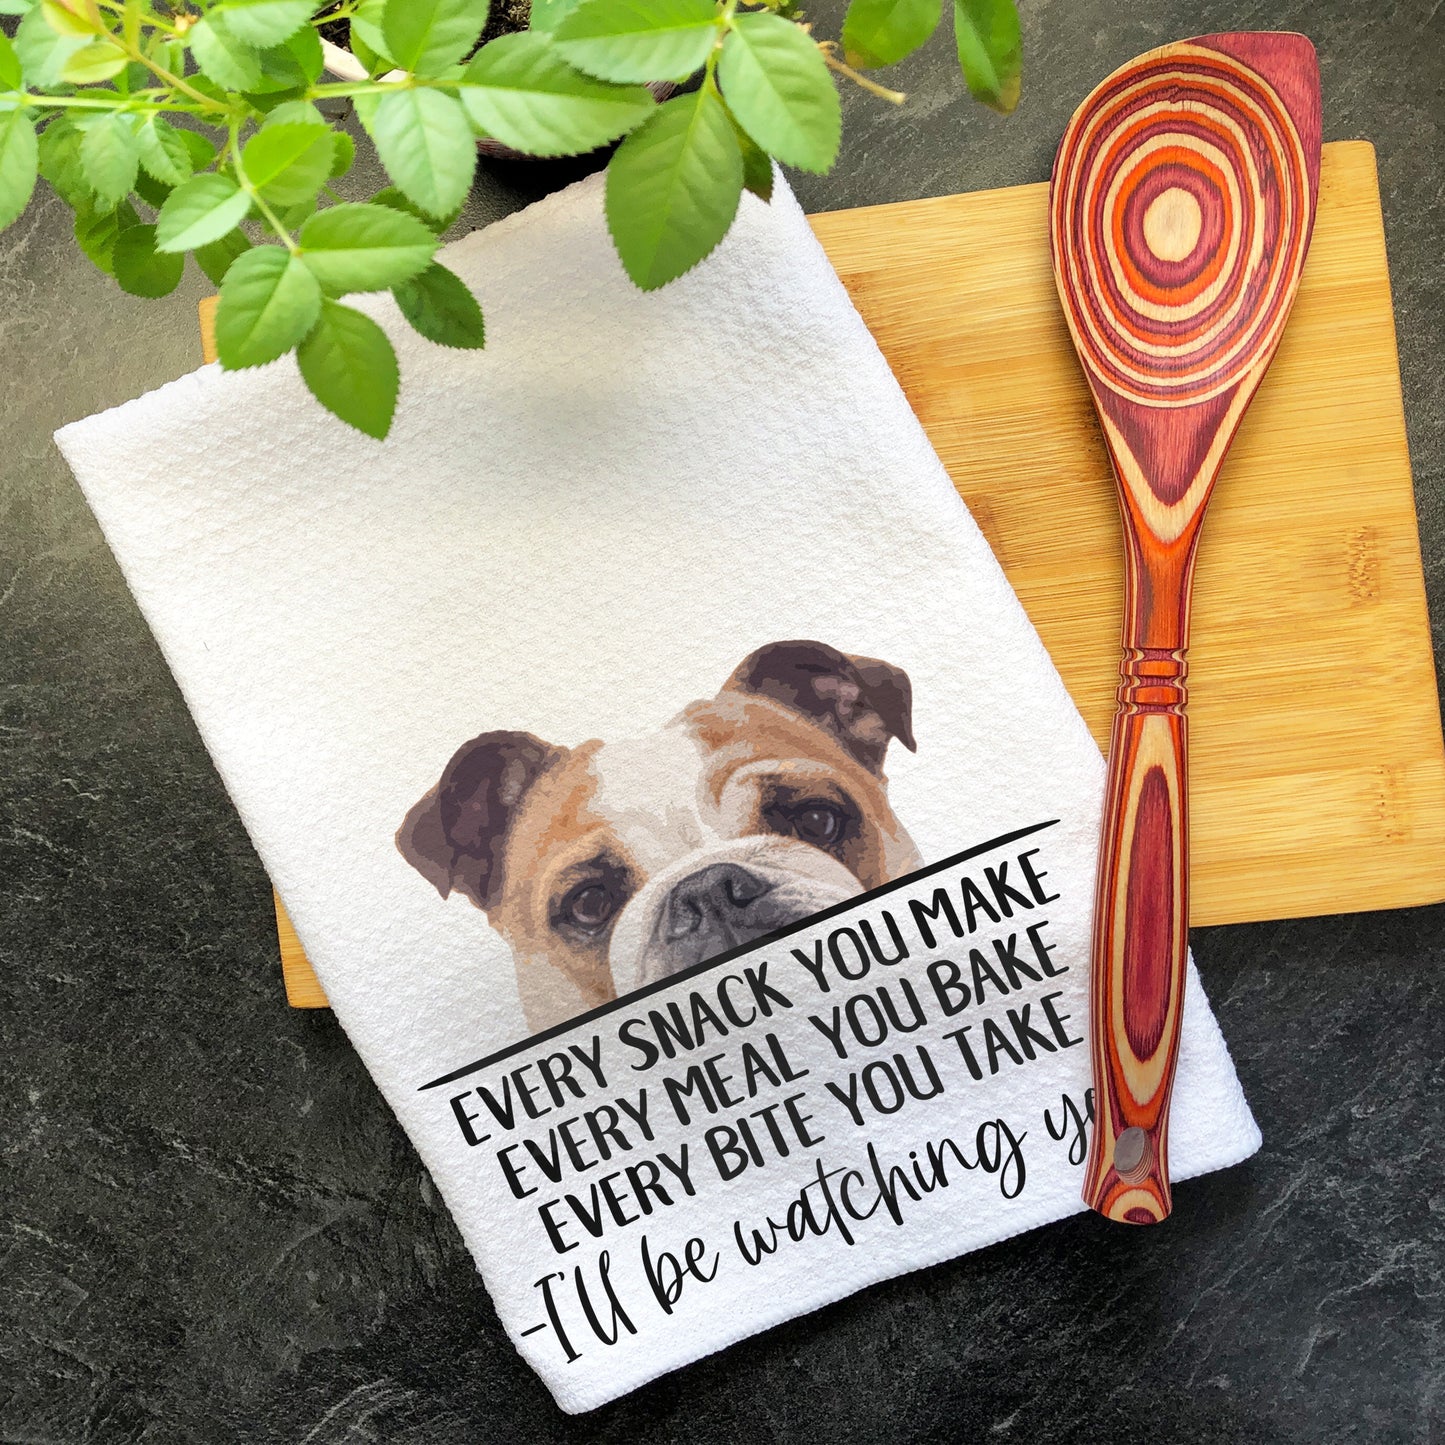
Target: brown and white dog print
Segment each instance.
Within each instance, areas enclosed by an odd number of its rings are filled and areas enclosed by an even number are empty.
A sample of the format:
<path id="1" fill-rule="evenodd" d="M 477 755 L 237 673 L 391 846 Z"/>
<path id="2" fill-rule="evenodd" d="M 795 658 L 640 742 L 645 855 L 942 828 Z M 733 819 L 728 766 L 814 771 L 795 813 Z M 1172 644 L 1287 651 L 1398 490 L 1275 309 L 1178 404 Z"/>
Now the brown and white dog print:
<path id="1" fill-rule="evenodd" d="M 892 739 L 913 751 L 910 681 L 902 669 L 810 640 L 765 645 L 743 661 L 713 698 L 691 703 L 664 728 L 648 736 L 562 747 L 514 730 L 483 733 L 460 746 L 433 787 L 410 810 L 395 839 L 402 855 L 445 897 L 457 889 L 481 909 L 512 948 L 521 1000 L 533 1033 L 811 915 L 920 867 L 919 853 L 890 807 L 883 764 Z"/>

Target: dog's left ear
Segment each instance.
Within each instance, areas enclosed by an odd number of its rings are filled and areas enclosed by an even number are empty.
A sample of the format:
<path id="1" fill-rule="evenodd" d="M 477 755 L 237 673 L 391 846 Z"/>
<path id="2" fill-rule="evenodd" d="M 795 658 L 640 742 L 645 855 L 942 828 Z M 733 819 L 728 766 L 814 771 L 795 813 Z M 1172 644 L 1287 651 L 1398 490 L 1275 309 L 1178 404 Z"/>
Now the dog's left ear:
<path id="1" fill-rule="evenodd" d="M 454 888 L 485 910 L 497 892 L 504 841 L 518 803 L 542 773 L 566 756 L 566 749 L 550 745 L 530 734 L 500 730 L 482 735 L 463 745 L 450 760 L 438 784 L 410 809 L 394 840 L 403 857 L 446 898 Z"/>
<path id="2" fill-rule="evenodd" d="M 879 660 L 849 655 L 818 641 L 789 641 L 770 644 L 754 652 L 734 671 L 724 688 L 761 695 L 799 711 L 836 737 L 855 759 L 875 773 L 880 773 L 890 739 L 896 738 L 911 751 L 917 751 L 911 724 L 911 683 L 906 671 Z"/>

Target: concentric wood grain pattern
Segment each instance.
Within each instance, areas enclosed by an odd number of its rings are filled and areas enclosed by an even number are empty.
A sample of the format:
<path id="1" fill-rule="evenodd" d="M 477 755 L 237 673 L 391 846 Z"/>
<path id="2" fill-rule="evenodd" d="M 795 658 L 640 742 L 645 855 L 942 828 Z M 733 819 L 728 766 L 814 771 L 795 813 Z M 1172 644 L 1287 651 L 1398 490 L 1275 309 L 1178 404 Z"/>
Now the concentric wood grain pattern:
<path id="1" fill-rule="evenodd" d="M 1319 146 L 1318 102 L 1298 123 L 1264 76 L 1229 51 L 1258 55 L 1262 41 L 1293 70 L 1292 48 L 1303 59 L 1308 43 L 1297 37 L 1218 37 L 1165 48 L 1132 64 L 1107 80 L 1067 132 L 1056 161 L 1053 206 L 1056 251 L 1072 327 L 1088 367 L 1114 394 L 1147 405 L 1206 401 L 1226 391 L 1275 347 L 1305 260 L 1318 180 Z M 1150 478 L 1163 501 L 1178 501 L 1180 476 Z"/>
<path id="2" fill-rule="evenodd" d="M 1091 1022 L 1096 1118 L 1083 1192 L 1090 1206 L 1123 1223 L 1153 1223 L 1169 1214 L 1168 1113 L 1181 1028 L 1187 955 L 1188 855 L 1186 665 L 1194 557 L 1204 513 L 1228 446 L 1279 344 L 1303 271 L 1315 214 L 1321 150 L 1318 66 L 1311 43 L 1299 35 L 1216 35 L 1165 47 L 1126 65 L 1096 88 L 1070 120 L 1055 160 L 1050 213 L 1053 262 L 1065 317 L 1097 406 L 1117 480 L 1124 534 L 1125 590 L 1119 706 L 1112 732 L 1094 923 Z"/>

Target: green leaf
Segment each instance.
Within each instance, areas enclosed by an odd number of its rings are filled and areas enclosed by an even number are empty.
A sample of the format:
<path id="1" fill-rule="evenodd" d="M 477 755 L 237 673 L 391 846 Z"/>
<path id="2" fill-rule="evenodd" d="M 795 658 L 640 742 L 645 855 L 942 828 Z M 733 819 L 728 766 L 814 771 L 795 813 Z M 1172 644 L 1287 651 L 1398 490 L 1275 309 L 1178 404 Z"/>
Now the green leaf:
<path id="1" fill-rule="evenodd" d="M 83 252 L 102 273 L 113 274 L 112 254 L 115 241 L 120 229 L 119 211 L 101 212 L 78 210 L 75 215 L 74 232 L 76 241 Z"/>
<path id="2" fill-rule="evenodd" d="M 171 186 L 179 185 L 190 176 L 194 168 L 190 149 L 175 128 L 161 116 L 152 116 L 141 125 L 137 133 L 140 163 L 148 173 L 164 184 Z"/>
<path id="3" fill-rule="evenodd" d="M 280 80 L 269 74 L 264 74 L 261 82 L 244 92 L 244 99 L 264 118 L 274 106 L 296 99 L 304 98 L 305 86 L 295 75 L 287 81 Z"/>
<path id="4" fill-rule="evenodd" d="M 127 60 L 123 52 L 107 39 L 98 39 L 83 46 L 68 57 L 61 69 L 61 80 L 78 85 L 94 83 L 112 78 L 126 68 Z"/>
<path id="5" fill-rule="evenodd" d="M 337 130 L 332 133 L 335 146 L 330 173 L 331 178 L 341 177 L 351 168 L 355 157 L 355 143 L 350 134 L 341 130 Z"/>
<path id="6" fill-rule="evenodd" d="M 110 113 L 85 130 L 79 152 L 86 180 L 101 204 L 114 208 L 133 189 L 139 164 L 139 148 L 132 117 L 119 113 Z"/>
<path id="7" fill-rule="evenodd" d="M 94 36 L 98 27 L 76 9 L 55 0 L 42 0 L 40 11 L 51 29 L 61 36 Z"/>
<path id="8" fill-rule="evenodd" d="M 324 68 L 324 56 L 319 35 L 315 29 L 309 26 L 300 30 L 284 43 L 284 47 L 296 61 L 309 84 L 315 83 L 321 75 Z"/>
<path id="9" fill-rule="evenodd" d="M 37 138 L 33 123 L 26 112 L 17 108 L 0 114 L 0 227 L 8 226 L 24 211 L 33 192 L 38 175 L 39 151 Z"/>
<path id="10" fill-rule="evenodd" d="M 488 135 L 527 154 L 546 156 L 584 153 L 608 142 L 644 121 L 655 109 L 654 97 L 642 86 L 613 86 L 582 74 L 556 54 L 545 36 L 529 32 L 502 36 L 486 45 L 468 66 L 458 93 L 475 123 Z"/>
<path id="11" fill-rule="evenodd" d="M 774 173 L 772 159 L 734 122 L 734 130 L 741 152 L 743 163 L 744 188 L 767 203 L 771 201 L 774 183 Z"/>
<path id="12" fill-rule="evenodd" d="M 1022 46 L 1019 19 L 1013 0 L 954 0 L 954 22 L 958 59 L 970 92 L 977 100 L 1004 114 L 1012 112 L 1019 100 L 1021 85 Z"/>
<path id="13" fill-rule="evenodd" d="M 202 135 L 189 129 L 180 129 L 176 131 L 189 154 L 192 170 L 200 170 L 212 163 L 216 155 L 216 147 Z"/>
<path id="14" fill-rule="evenodd" d="M 355 114 L 364 128 L 368 126 L 381 97 L 375 92 L 362 92 L 351 97 Z"/>
<path id="15" fill-rule="evenodd" d="M 23 86 L 23 74 L 21 64 L 12 42 L 8 36 L 0 31 L 0 87 L 9 90 L 20 90 Z"/>
<path id="16" fill-rule="evenodd" d="M 130 95 L 146 88 L 153 75 L 144 64 L 129 59 L 114 80 L 114 86 L 117 92 L 123 95 Z"/>
<path id="17" fill-rule="evenodd" d="M 736 120 L 760 147 L 784 163 L 815 172 L 827 171 L 835 160 L 841 137 L 841 108 L 838 95 L 818 47 L 798 25 L 767 12 L 736 15 L 722 52 L 717 74 L 729 107 Z"/>
<path id="18" fill-rule="evenodd" d="M 318 210 L 319 198 L 314 197 L 306 201 L 290 206 L 280 211 L 279 215 L 284 231 L 288 234 L 295 231 L 312 215 Z"/>
<path id="19" fill-rule="evenodd" d="M 529 15 L 529 26 L 532 31 L 544 33 L 553 32 L 565 17 L 575 9 L 580 0 L 532 0 Z"/>
<path id="20" fill-rule="evenodd" d="M 329 122 L 317 106 L 312 102 L 305 100 L 287 100 L 277 105 L 268 112 L 263 122 L 263 127 L 286 124 L 321 126 L 329 127 Z"/>
<path id="21" fill-rule="evenodd" d="M 100 271 L 114 275 L 113 252 L 116 240 L 122 230 L 140 224 L 137 213 L 127 201 L 114 211 L 97 212 L 87 208 L 78 209 L 75 218 L 75 237 L 80 248 Z"/>
<path id="22" fill-rule="evenodd" d="M 263 72 L 256 50 L 230 31 L 224 10 L 214 10 L 203 16 L 186 34 L 193 57 L 203 74 L 224 89 L 247 92 L 263 83 Z"/>
<path id="23" fill-rule="evenodd" d="M 474 295 L 455 273 L 434 262 L 415 277 L 394 287 L 393 295 L 404 316 L 418 333 L 437 344 L 455 348 L 480 349 L 484 346 L 485 334 L 482 312 Z"/>
<path id="24" fill-rule="evenodd" d="M 702 66 L 719 37 L 718 12 L 713 0 L 583 0 L 556 28 L 553 35 L 557 50 L 574 66 L 601 79 L 622 82 L 639 82 L 662 79 L 684 80 Z"/>
<path id="25" fill-rule="evenodd" d="M 489 7 L 488 0 L 389 0 L 384 9 L 382 22 L 386 53 L 403 69 L 424 76 L 431 76 L 464 58 L 475 44 L 487 21 Z"/>
<path id="26" fill-rule="evenodd" d="M 389 186 L 376 193 L 371 199 L 371 204 L 382 205 L 415 216 L 437 235 L 443 234 L 455 221 L 460 213 L 460 207 L 441 216 L 434 217 L 426 213 L 396 187 Z"/>
<path id="27" fill-rule="evenodd" d="M 606 216 L 613 239 L 628 276 L 643 290 L 655 289 L 683 274 L 712 251 L 726 233 L 736 213 L 743 183 L 743 162 L 732 124 L 717 91 L 708 83 L 696 93 L 671 99 L 644 125 L 626 139 L 607 168 Z"/>
<path id="28" fill-rule="evenodd" d="M 36 7 L 25 15 L 15 33 L 14 46 L 27 85 L 46 91 L 63 83 L 61 71 L 70 57 L 89 42 L 86 36 L 59 36 L 48 24 L 40 8 Z"/>
<path id="29" fill-rule="evenodd" d="M 163 31 L 153 31 L 142 47 L 144 54 L 161 68 L 173 74 L 180 74 L 185 68 L 185 42 L 169 38 Z"/>
<path id="30" fill-rule="evenodd" d="M 299 67 L 284 47 L 278 47 L 258 53 L 258 61 L 261 65 L 262 75 L 259 81 L 244 92 L 245 97 L 259 112 L 266 113 L 275 106 L 291 100 L 304 98 L 307 83 Z"/>
<path id="31" fill-rule="evenodd" d="M 233 260 L 224 274 L 216 316 L 217 353 L 223 368 L 233 370 L 265 364 L 287 353 L 302 340 L 320 315 L 322 298 L 320 285 L 299 258 L 280 246 L 263 246 L 246 250 Z"/>
<path id="32" fill-rule="evenodd" d="M 251 243 L 244 233 L 238 229 L 209 244 L 196 248 L 195 257 L 198 264 L 213 284 L 220 287 L 233 261 L 251 248 Z"/>
<path id="33" fill-rule="evenodd" d="M 320 318 L 298 349 L 297 358 L 303 379 L 314 396 L 337 417 L 368 435 L 381 440 L 389 431 L 397 396 L 400 375 L 394 350 L 382 327 L 362 313 L 330 299 L 324 301 Z"/>
<path id="34" fill-rule="evenodd" d="M 316 7 L 311 0 L 226 0 L 220 8 L 226 27 L 235 38 L 246 45 L 262 49 L 281 44 L 309 20 Z"/>
<path id="35" fill-rule="evenodd" d="M 459 207 L 470 188 L 476 161 L 476 148 L 465 110 L 456 99 L 435 89 L 406 87 L 382 96 L 368 118 L 367 127 L 387 174 L 394 183 L 429 215 L 443 215 Z"/>
<path id="36" fill-rule="evenodd" d="M 163 252 L 184 252 L 215 241 L 238 225 L 249 213 L 251 200 L 228 176 L 213 172 L 194 177 L 174 190 L 160 209 L 157 219 L 157 249 Z"/>
<path id="37" fill-rule="evenodd" d="M 158 253 L 155 248 L 156 227 L 152 225 L 132 225 L 121 229 L 114 242 L 112 257 L 115 278 L 122 289 L 130 294 L 150 298 L 162 297 L 173 291 L 179 283 L 184 268 L 184 256 Z"/>
<path id="38" fill-rule="evenodd" d="M 223 106 L 229 106 L 234 101 L 234 97 L 229 90 L 198 70 L 186 76 L 187 84 L 207 98 Z"/>
<path id="39" fill-rule="evenodd" d="M 79 152 L 83 136 L 67 118 L 60 118 L 48 124 L 39 136 L 39 172 L 63 199 L 76 210 L 95 208 L 95 198 L 86 179 Z"/>
<path id="40" fill-rule="evenodd" d="M 142 168 L 137 173 L 134 185 L 135 194 L 152 206 L 158 209 L 163 205 L 171 193 L 173 188 L 156 180 Z"/>
<path id="41" fill-rule="evenodd" d="M 318 34 L 311 26 L 305 26 L 283 43 L 260 51 L 258 57 L 263 79 L 251 88 L 252 93 L 264 95 L 290 90 L 302 91 L 318 78 L 324 66 L 324 58 Z"/>
<path id="42" fill-rule="evenodd" d="M 393 68 L 385 57 L 375 53 L 365 41 L 354 25 L 349 25 L 349 48 L 354 57 L 360 62 L 370 76 L 374 77 L 385 71 Z"/>
<path id="43" fill-rule="evenodd" d="M 329 177 L 335 150 L 334 132 L 326 125 L 281 124 L 263 127 L 247 142 L 242 153 L 242 164 L 246 179 L 271 204 L 281 207 L 296 205 L 314 197 Z"/>
<path id="44" fill-rule="evenodd" d="M 842 39 L 847 63 L 856 68 L 870 68 L 891 65 L 901 60 L 925 42 L 937 26 L 941 17 L 941 0 L 851 0 L 844 20 Z"/>
<path id="45" fill-rule="evenodd" d="M 359 38 L 365 50 L 371 52 L 371 58 L 362 60 L 374 75 L 378 68 L 388 70 L 396 67 L 391 61 L 383 29 L 383 23 L 386 7 L 386 0 L 363 0 L 349 23 L 353 42 Z M 361 58 L 362 51 L 353 51 Z M 370 62 L 374 59 L 380 65 L 374 65 Z"/>
<path id="46" fill-rule="evenodd" d="M 303 260 L 324 287 L 333 293 L 387 289 L 417 274 L 429 264 L 438 244 L 436 236 L 417 218 L 385 206 L 345 202 L 318 213 L 306 222 L 300 233 Z"/>
<path id="47" fill-rule="evenodd" d="M 34 5 L 37 0 L 0 0 L 0 15 L 9 16 L 24 16 Z"/>

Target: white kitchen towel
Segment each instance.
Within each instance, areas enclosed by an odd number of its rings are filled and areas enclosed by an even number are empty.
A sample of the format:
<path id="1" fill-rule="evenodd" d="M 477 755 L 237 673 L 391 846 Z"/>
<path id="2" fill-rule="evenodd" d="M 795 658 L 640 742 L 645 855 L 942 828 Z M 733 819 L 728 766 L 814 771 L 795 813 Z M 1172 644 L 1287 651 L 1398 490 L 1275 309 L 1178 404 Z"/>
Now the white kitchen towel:
<path id="1" fill-rule="evenodd" d="M 730 1342 L 881 1280 L 1077 1212 L 1087 1112 L 1086 969 L 1103 761 L 1042 646 L 790 194 L 744 202 L 733 231 L 705 265 L 654 295 L 627 284 L 604 229 L 601 181 L 591 179 L 447 248 L 442 258 L 480 294 L 489 326 L 485 352 L 444 351 L 414 336 L 385 297 L 359 300 L 395 337 L 404 384 L 391 437 L 379 445 L 322 413 L 288 361 L 242 374 L 208 368 L 57 434 L 345 1029 L 416 1145 L 475 1255 L 507 1331 L 567 1411 L 586 1410 Z M 1172 1164 L 1176 1180 L 1242 1161 L 1260 1142 L 1219 1031 L 1191 969 L 1173 1117 Z"/>

